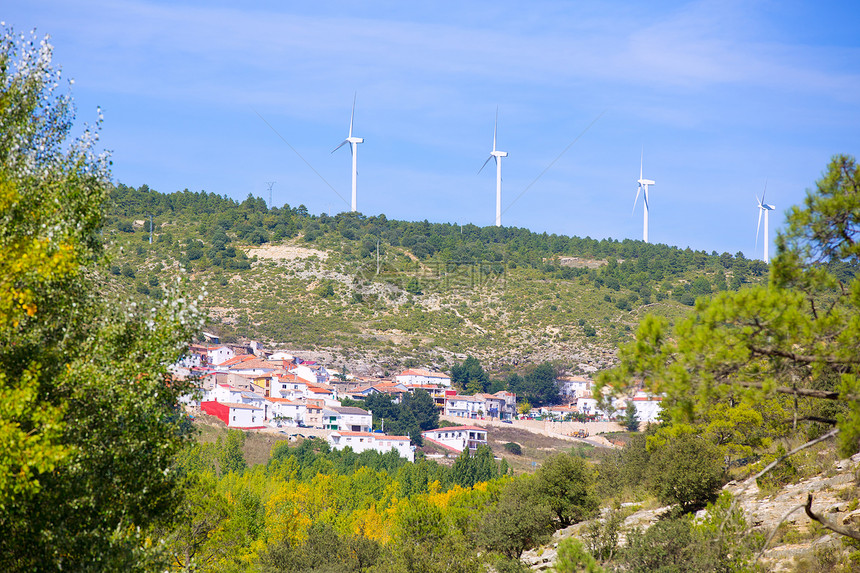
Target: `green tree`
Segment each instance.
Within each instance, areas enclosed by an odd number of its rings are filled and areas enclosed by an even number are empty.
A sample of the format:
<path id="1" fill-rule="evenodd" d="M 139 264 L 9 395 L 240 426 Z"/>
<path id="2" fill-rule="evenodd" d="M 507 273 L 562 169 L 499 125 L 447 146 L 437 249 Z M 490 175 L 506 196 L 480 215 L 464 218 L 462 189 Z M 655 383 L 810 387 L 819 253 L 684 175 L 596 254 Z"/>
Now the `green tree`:
<path id="1" fill-rule="evenodd" d="M 468 356 L 463 363 L 454 365 L 451 370 L 451 375 L 452 383 L 458 387 L 472 394 L 485 391 L 489 384 L 489 378 L 478 360 L 472 356 Z"/>
<path id="2" fill-rule="evenodd" d="M 698 432 L 703 430 L 716 404 L 729 409 L 741 407 L 754 412 L 757 405 L 781 395 L 791 399 L 789 424 L 769 431 L 774 436 L 803 424 L 831 426 L 827 436 L 838 435 L 841 453 L 848 456 L 860 449 L 860 361 L 860 279 L 856 272 L 860 263 L 860 176 L 852 156 L 836 156 L 801 206 L 794 206 L 787 215 L 787 227 L 777 235 L 777 255 L 772 262 L 769 284 L 721 294 L 698 303 L 693 314 L 670 329 L 667 321 L 647 316 L 638 329 L 635 341 L 619 350 L 620 366 L 599 378 L 596 393 L 609 386 L 620 392 L 629 391 L 635 379 L 645 380 L 650 391 L 667 394 L 662 406 L 674 424 L 689 424 Z M 760 422 L 747 417 L 749 428 L 768 429 Z M 737 256 L 736 271 L 743 260 Z"/>
<path id="3" fill-rule="evenodd" d="M 559 391 L 557 381 L 557 371 L 551 363 L 545 362 L 529 370 L 522 379 L 521 385 L 515 392 L 521 395 L 530 403 L 536 405 L 541 405 L 558 403 L 559 399 Z"/>
<path id="4" fill-rule="evenodd" d="M 219 453 L 218 457 L 220 465 L 221 472 L 225 474 L 230 472 L 243 473 L 247 468 L 247 464 L 242 451 L 246 438 L 245 433 L 240 430 L 228 430 L 225 438 L 218 437 L 217 446 Z"/>
<path id="5" fill-rule="evenodd" d="M 599 566 L 594 557 L 586 551 L 581 541 L 574 538 L 568 538 L 559 543 L 557 561 L 553 570 L 556 573 L 605 573 L 605 569 Z"/>
<path id="6" fill-rule="evenodd" d="M 74 116 L 70 96 L 59 92 L 59 71 L 51 66 L 51 44 L 34 36 L 30 42 L 5 29 L 0 42 L 0 331 L 0 566 L 10 570 L 136 570 L 151 566 L 153 554 L 145 546 L 143 535 L 153 526 L 168 519 L 179 500 L 180 475 L 172 470 L 174 458 L 190 430 L 178 406 L 178 397 L 189 389 L 188 383 L 170 379 L 166 367 L 177 360 L 201 322 L 192 302 L 172 295 L 150 308 L 122 305 L 111 298 L 99 234 L 109 190 L 108 160 L 94 149 L 98 129 L 89 129 L 76 140 L 68 141 Z"/>
<path id="7" fill-rule="evenodd" d="M 685 511 L 703 507 L 706 503 L 714 500 L 724 481 L 724 473 L 722 467 L 723 457 L 719 449 L 712 443 L 698 436 L 682 433 L 676 437 L 670 438 L 654 449 L 652 457 L 652 470 L 658 478 L 653 480 L 658 498 L 665 503 L 677 503 Z"/>
<path id="8" fill-rule="evenodd" d="M 628 432 L 638 432 L 640 423 L 635 403 L 630 399 L 625 410 L 624 426 Z"/>
<path id="9" fill-rule="evenodd" d="M 539 469 L 535 475 L 536 500 L 550 508 L 558 519 L 562 528 L 590 517 L 600 505 L 594 489 L 594 472 L 583 459 L 566 453 L 561 453 L 548 458 Z"/>
<path id="10" fill-rule="evenodd" d="M 404 407 L 411 411 L 420 429 L 424 431 L 431 430 L 437 428 L 439 424 L 439 410 L 429 393 L 424 390 L 416 390 L 412 393 L 408 394 L 404 397 L 403 403 Z"/>
<path id="11" fill-rule="evenodd" d="M 489 550 L 498 552 L 511 559 L 519 559 L 523 551 L 536 546 L 548 540 L 553 532 L 553 512 L 545 505 L 536 502 L 532 477 L 524 476 L 515 479 L 507 484 L 502 491 L 498 503 L 482 517 L 478 535 L 479 543 Z"/>

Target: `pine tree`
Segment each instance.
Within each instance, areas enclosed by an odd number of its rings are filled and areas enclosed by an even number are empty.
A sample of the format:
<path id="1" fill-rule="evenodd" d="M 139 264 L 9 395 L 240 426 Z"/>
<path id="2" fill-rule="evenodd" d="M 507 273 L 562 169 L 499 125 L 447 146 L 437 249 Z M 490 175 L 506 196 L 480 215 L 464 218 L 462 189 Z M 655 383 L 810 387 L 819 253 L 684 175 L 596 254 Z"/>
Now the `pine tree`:
<path id="1" fill-rule="evenodd" d="M 635 403 L 630 399 L 627 403 L 625 414 L 624 425 L 628 432 L 638 432 L 639 430 L 640 421 Z"/>

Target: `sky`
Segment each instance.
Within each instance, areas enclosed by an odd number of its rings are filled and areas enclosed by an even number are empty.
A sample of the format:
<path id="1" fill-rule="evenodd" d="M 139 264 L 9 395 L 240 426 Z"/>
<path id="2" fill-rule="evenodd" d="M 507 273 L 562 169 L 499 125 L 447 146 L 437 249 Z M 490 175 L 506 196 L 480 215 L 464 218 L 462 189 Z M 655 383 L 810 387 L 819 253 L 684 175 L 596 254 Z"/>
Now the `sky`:
<path id="1" fill-rule="evenodd" d="M 649 242 L 762 258 L 764 236 L 757 238 L 757 201 L 766 187 L 771 244 L 789 206 L 800 204 L 835 154 L 860 152 L 860 4 L 852 2 L 779 0 L 603 1 L 279 2 L 31 0 L 4 7 L 1 19 L 20 33 L 34 28 L 54 45 L 54 61 L 73 83 L 79 131 L 103 109 L 102 145 L 112 152 L 114 181 L 169 192 L 185 189 L 212 192 L 242 200 L 250 194 L 268 199 L 270 180 L 274 205 L 304 205 L 313 213 L 335 213 L 350 209 L 351 161 L 348 146 L 331 153 L 346 138 L 355 97 L 354 135 L 366 139 L 358 148 L 358 211 L 394 219 L 491 225 L 495 220 L 495 170 L 492 162 L 478 174 L 492 147 L 495 116 L 498 108 L 498 148 L 510 154 L 502 160 L 502 224 L 536 231 L 602 239 L 642 239 L 642 197 L 633 212 L 642 157 L 645 177 L 657 182 L 650 190 Z"/>

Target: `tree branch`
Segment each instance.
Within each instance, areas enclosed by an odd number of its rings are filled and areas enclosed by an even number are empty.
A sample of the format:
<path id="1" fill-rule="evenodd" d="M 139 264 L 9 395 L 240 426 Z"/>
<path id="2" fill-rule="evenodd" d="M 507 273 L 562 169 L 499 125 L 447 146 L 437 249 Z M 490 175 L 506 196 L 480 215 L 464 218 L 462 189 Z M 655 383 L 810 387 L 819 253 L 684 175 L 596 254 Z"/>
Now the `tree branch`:
<path id="1" fill-rule="evenodd" d="M 785 420 L 781 423 L 785 424 L 789 424 L 797 421 L 810 421 L 817 422 L 830 425 L 835 425 L 839 422 L 834 419 L 825 418 L 817 416 L 806 416 L 795 419 L 793 418 L 791 419 Z"/>
<path id="2" fill-rule="evenodd" d="M 801 388 L 779 387 L 772 389 L 778 393 L 831 400 L 839 400 L 844 399 L 848 400 L 858 398 L 852 395 L 846 396 L 841 395 L 840 392 Z M 725 383 L 736 384 L 743 387 L 751 388 L 764 389 L 764 384 L 758 382 L 728 381 Z"/>
<path id="3" fill-rule="evenodd" d="M 829 432 L 815 439 L 801 445 L 775 460 L 754 476 L 747 481 L 748 484 L 755 480 L 757 480 L 776 466 L 776 465 L 790 456 L 825 440 L 835 436 L 839 433 L 839 429 L 835 428 Z M 809 495 L 806 506 L 802 505 L 796 506 L 786 513 L 776 525 L 756 557 L 756 561 L 759 560 L 775 535 L 778 528 L 790 515 L 799 509 L 806 507 L 806 511 L 810 518 L 835 531 L 840 532 L 835 529 L 830 528 L 827 524 L 811 514 L 811 493 Z M 733 498 L 733 505 L 737 501 Z"/>
<path id="4" fill-rule="evenodd" d="M 778 464 L 792 455 L 837 435 L 839 431 L 838 427 L 833 429 L 820 437 L 805 443 L 790 451 L 769 464 L 757 474 L 749 480 L 757 480 L 773 468 Z"/>
<path id="5" fill-rule="evenodd" d="M 796 511 L 804 508 L 804 505 L 797 505 L 784 514 L 783 516 L 775 526 L 766 540 L 763 546 L 756 556 L 755 562 L 760 559 L 774 537 L 780 525 L 792 514 Z"/>
<path id="6" fill-rule="evenodd" d="M 771 348 L 763 348 L 750 345 L 749 349 L 752 353 L 764 356 L 776 356 L 789 359 L 795 362 L 804 364 L 823 363 L 830 365 L 847 364 L 855 364 L 860 363 L 860 358 L 839 358 L 831 356 L 810 355 L 800 354 L 779 349 Z"/>
<path id="7" fill-rule="evenodd" d="M 826 528 L 836 533 L 856 540 L 860 540 L 860 532 L 845 528 L 831 522 L 822 516 L 818 515 L 813 512 L 811 507 L 813 499 L 812 494 L 809 492 L 804 508 L 807 515 L 810 519 L 819 523 Z"/>

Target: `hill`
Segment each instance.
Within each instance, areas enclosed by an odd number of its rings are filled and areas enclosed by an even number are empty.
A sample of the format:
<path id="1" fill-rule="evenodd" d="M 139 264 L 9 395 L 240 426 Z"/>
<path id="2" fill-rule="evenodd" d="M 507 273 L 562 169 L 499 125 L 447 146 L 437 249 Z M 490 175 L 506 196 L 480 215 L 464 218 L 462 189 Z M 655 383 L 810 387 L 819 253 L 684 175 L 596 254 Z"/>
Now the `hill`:
<path id="1" fill-rule="evenodd" d="M 697 297 L 766 280 L 767 266 L 737 254 L 695 251 L 631 240 L 603 240 L 534 233 L 526 229 L 389 220 L 385 217 L 343 213 L 334 216 L 309 214 L 303 206 L 268 208 L 262 199 L 250 196 L 243 202 L 204 192 L 159 193 L 144 186 L 137 189 L 119 184 L 112 192 L 105 237 L 119 294 L 142 301 L 159 298 L 175 277 L 187 277 L 193 289 L 205 290 L 211 328 L 225 340 L 256 339 L 276 347 L 311 351 L 331 364 L 344 365 L 348 370 L 382 372 L 416 364 L 443 369 L 472 354 L 496 373 L 525 364 L 551 360 L 569 372 L 597 370 L 612 362 L 615 350 L 647 312 L 674 319 L 687 313 Z"/>

